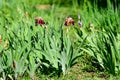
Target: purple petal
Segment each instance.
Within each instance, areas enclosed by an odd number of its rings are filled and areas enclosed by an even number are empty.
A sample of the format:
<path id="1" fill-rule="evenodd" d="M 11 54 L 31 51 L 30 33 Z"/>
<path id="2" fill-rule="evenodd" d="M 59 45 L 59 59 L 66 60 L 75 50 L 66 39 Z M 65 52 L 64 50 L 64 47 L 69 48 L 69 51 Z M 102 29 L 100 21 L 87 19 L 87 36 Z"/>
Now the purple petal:
<path id="1" fill-rule="evenodd" d="M 80 14 L 78 14 L 78 19 L 80 19 Z"/>
<path id="2" fill-rule="evenodd" d="M 78 24 L 81 28 L 82 25 L 82 21 L 78 21 Z"/>

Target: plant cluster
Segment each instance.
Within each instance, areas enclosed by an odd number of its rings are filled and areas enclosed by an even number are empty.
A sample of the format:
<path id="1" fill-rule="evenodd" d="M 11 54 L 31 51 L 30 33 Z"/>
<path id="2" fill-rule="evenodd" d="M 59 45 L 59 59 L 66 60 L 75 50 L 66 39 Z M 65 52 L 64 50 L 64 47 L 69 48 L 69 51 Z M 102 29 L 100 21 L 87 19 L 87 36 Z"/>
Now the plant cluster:
<path id="1" fill-rule="evenodd" d="M 5 80 L 7 79 L 16 80 L 20 77 L 24 76 L 26 74 L 30 76 L 30 78 L 34 80 L 36 75 L 36 71 L 39 71 L 44 74 L 57 74 L 59 77 L 61 73 L 62 74 L 65 75 L 70 69 L 72 66 L 76 64 L 76 60 L 83 54 L 86 53 L 91 56 L 95 58 L 95 64 L 96 64 L 104 70 L 111 74 L 115 75 L 120 74 L 120 27 L 119 10 L 114 8 L 113 6 L 108 6 L 110 7 L 106 10 L 100 10 L 100 12 L 96 6 L 94 10 L 93 7 L 89 3 L 85 3 L 89 5 L 84 8 L 84 9 L 80 11 L 73 7 L 73 11 L 77 13 L 75 16 L 73 14 L 68 16 L 66 18 L 63 16 L 55 17 L 58 16 L 57 10 L 56 12 L 57 7 L 51 6 L 53 7 L 47 9 L 52 9 L 50 11 L 44 10 L 38 10 L 36 6 L 32 6 L 36 4 L 34 3 L 30 3 L 26 6 L 26 2 L 18 1 L 7 2 L 3 1 L 2 7 L 0 6 L 1 11 L 0 12 L 0 79 L 4 79 Z M 16 3 L 19 3 L 19 5 L 15 6 Z M 37 16 L 43 16 L 41 17 L 35 17 Z M 78 15 L 77 19 L 76 15 Z M 77 14 L 80 13 L 79 15 Z M 49 15 L 44 15 L 47 14 Z"/>

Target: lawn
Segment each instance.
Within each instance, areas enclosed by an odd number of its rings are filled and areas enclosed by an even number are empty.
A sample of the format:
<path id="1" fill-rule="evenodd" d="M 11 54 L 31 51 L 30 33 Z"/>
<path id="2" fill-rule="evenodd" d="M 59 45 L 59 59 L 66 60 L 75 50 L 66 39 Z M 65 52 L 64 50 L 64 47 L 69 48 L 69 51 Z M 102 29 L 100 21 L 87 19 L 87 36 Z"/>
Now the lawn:
<path id="1" fill-rule="evenodd" d="M 26 0 L 0 0 L 0 80 L 119 80 L 120 70 L 120 12 L 120 8 L 119 6 L 120 2 L 117 0 L 96 0 L 92 2 L 92 0 L 65 0 L 67 1 L 61 0 L 57 1 L 57 0 Z"/>

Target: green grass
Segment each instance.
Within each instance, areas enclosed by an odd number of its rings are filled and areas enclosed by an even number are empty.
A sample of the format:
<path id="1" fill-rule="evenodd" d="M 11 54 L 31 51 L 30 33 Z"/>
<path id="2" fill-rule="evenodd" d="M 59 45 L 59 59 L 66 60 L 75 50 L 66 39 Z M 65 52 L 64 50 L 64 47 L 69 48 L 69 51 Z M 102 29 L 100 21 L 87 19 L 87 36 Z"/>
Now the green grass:
<path id="1" fill-rule="evenodd" d="M 39 0 L 32 1 L 24 0 L 18 1 L 20 0 L 12 0 L 8 1 L 4 0 L 0 0 L 0 34 L 2 37 L 0 40 L 0 79 L 10 80 L 8 79 L 29 80 L 33 79 L 36 80 L 92 80 L 116 80 L 120 79 L 119 74 L 119 70 L 120 66 L 119 65 L 120 59 L 119 55 L 120 51 L 119 52 L 120 46 L 116 43 L 120 43 L 120 22 L 120 8 L 116 9 L 109 3 L 109 0 L 107 0 L 109 4 L 106 8 L 97 7 L 97 4 L 93 6 L 89 1 L 84 1 L 83 5 L 78 6 L 77 0 L 71 2 L 68 0 L 64 2 L 63 0 L 58 2 L 55 0 L 51 2 L 47 0 L 43 1 Z M 64 26 L 65 18 L 69 16 L 74 19 L 75 25 L 73 26 Z M 35 26 L 35 17 L 42 17 L 46 23 L 46 24 L 42 26 Z M 113 63 L 109 61 L 113 61 L 114 72 L 112 72 L 111 68 L 109 69 L 109 65 L 103 61 L 102 66 L 100 60 L 105 60 L 112 64 Z M 108 59 L 101 54 L 99 59 L 99 53 L 103 53 L 107 54 L 111 53 L 111 54 L 115 53 L 116 55 Z M 83 24 L 81 28 L 78 24 L 78 14 L 80 14 L 80 18 Z M 96 39 L 97 32 L 103 32 L 104 37 L 98 36 Z M 93 42 L 100 43 L 95 45 L 94 46 Z M 108 43 L 107 45 L 103 46 L 107 41 Z M 67 31 L 66 33 L 67 28 L 69 31 L 67 35 Z M 67 1 L 68 1 L 69 5 L 66 5 Z M 47 29 L 42 27 L 47 26 Z M 105 50 L 101 48 L 106 47 Z M 111 32 L 112 36 L 108 33 Z M 110 48 L 111 52 L 107 49 Z M 62 2 L 65 5 L 61 5 Z M 110 44 L 110 47 L 106 46 Z M 104 38 L 106 40 L 104 43 Z M 93 24 L 91 28 L 91 24 Z M 87 51 L 85 50 L 90 49 Z"/>
<path id="2" fill-rule="evenodd" d="M 92 61 L 90 56 L 85 54 L 86 55 L 84 55 L 76 61 L 78 61 L 78 63 L 77 64 L 73 66 L 69 72 L 65 75 L 61 75 L 59 78 L 56 74 L 56 76 L 44 75 L 39 72 L 41 71 L 36 72 L 38 73 L 36 76 L 35 80 L 41 80 L 39 79 L 46 80 L 52 80 L 50 79 L 55 80 L 92 80 L 90 79 L 95 80 L 119 80 L 120 77 L 118 76 L 113 76 L 104 71 L 100 71 L 95 67 L 94 67 L 90 61 Z M 28 77 L 24 77 L 17 80 L 30 80 L 28 79 L 32 80 Z"/>

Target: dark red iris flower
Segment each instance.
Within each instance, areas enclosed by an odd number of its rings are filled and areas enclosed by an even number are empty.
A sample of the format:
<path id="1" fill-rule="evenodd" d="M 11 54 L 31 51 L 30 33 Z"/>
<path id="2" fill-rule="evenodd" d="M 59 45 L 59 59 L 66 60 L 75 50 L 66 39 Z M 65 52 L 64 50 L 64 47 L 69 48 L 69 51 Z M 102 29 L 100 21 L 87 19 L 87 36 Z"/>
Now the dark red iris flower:
<path id="1" fill-rule="evenodd" d="M 74 25 L 74 21 L 71 17 L 67 17 L 65 22 L 64 25 L 66 26 L 70 25 Z"/>
<path id="2" fill-rule="evenodd" d="M 44 20 L 42 19 L 44 18 L 39 17 L 37 18 L 35 18 L 35 25 L 38 26 L 36 25 L 41 25 L 41 26 L 45 24 Z"/>

